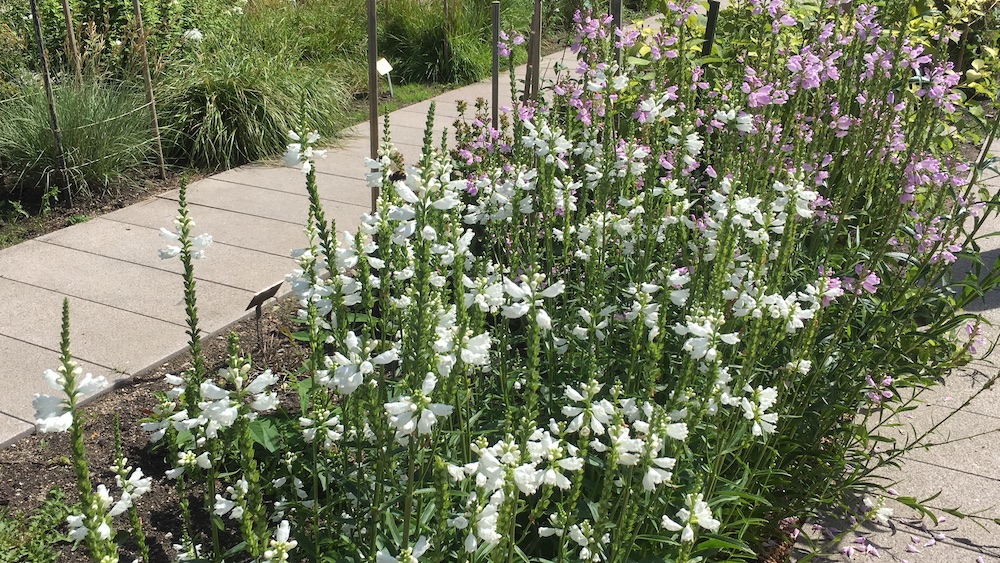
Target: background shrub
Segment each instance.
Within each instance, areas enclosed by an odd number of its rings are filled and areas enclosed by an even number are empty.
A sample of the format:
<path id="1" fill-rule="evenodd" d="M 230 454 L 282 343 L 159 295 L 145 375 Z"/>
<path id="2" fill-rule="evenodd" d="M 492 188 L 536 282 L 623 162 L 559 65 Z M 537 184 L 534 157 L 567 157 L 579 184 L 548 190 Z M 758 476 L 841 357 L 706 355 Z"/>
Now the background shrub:
<path id="1" fill-rule="evenodd" d="M 126 173 L 147 163 L 150 154 L 152 133 L 142 91 L 130 85 L 93 82 L 82 88 L 63 86 L 55 89 L 56 104 L 69 171 L 70 189 L 75 194 L 100 196 L 128 185 Z M 49 120 L 48 106 L 41 85 L 33 84 L 22 88 L 16 97 L 0 104 L 0 158 L 7 181 L 4 196 L 17 195 L 25 204 L 30 204 L 61 182 L 58 161 Z"/>
<path id="2" fill-rule="evenodd" d="M 174 160 L 206 169 L 223 169 L 271 156 L 284 151 L 287 132 L 305 121 L 326 134 L 337 132 L 347 97 L 343 83 L 317 68 L 298 64 L 295 59 L 263 53 L 253 54 L 231 46 L 218 46 L 176 64 L 158 85 L 158 99 L 167 149 Z"/>
<path id="3" fill-rule="evenodd" d="M 450 0 L 447 24 L 442 2 L 423 0 L 393 0 L 380 15 L 383 24 L 379 48 L 395 67 L 394 71 L 403 81 L 424 82 L 469 82 L 481 79 L 489 73 L 492 60 L 492 49 L 488 38 L 491 32 L 491 3 L 487 0 Z M 526 29 L 530 23 L 532 4 L 526 0 L 514 0 L 503 4 L 502 22 L 505 29 Z"/>

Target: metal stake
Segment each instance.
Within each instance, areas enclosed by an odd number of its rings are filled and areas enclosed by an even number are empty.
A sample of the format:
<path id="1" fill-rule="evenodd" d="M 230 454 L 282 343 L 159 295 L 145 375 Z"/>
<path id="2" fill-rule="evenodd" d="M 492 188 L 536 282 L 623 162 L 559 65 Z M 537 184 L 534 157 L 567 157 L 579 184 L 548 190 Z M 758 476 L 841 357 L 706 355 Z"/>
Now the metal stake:
<path id="1" fill-rule="evenodd" d="M 710 56 L 712 52 L 720 7 L 720 0 L 709 0 L 709 8 L 707 16 L 706 29 L 701 55 L 704 57 Z"/>
<path id="2" fill-rule="evenodd" d="M 262 315 L 262 306 L 267 300 L 276 296 L 278 290 L 281 286 L 283 282 L 279 282 L 273 286 L 262 291 L 254 296 L 245 310 L 255 308 L 255 316 L 257 333 L 258 349 L 263 350 L 262 329 L 261 323 Z"/>

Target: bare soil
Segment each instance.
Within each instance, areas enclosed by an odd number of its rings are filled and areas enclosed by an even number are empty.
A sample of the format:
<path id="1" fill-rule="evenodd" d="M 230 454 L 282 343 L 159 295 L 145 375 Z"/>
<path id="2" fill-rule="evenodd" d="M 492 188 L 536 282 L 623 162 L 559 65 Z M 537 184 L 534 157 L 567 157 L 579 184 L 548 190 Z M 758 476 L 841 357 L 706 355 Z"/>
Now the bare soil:
<path id="1" fill-rule="evenodd" d="M 88 198 L 75 198 L 71 206 L 65 202 L 59 203 L 43 215 L 34 209 L 31 217 L 23 217 L 12 212 L 0 217 L 0 249 L 59 230 L 66 227 L 128 206 L 159 194 L 178 188 L 185 178 L 189 183 L 205 177 L 206 173 L 190 170 L 168 172 L 166 179 L 161 179 L 151 171 L 144 171 L 144 177 L 138 179 L 136 186 L 120 188 L 102 197 Z"/>
<path id="2" fill-rule="evenodd" d="M 164 471 L 170 467 L 161 453 L 152 449 L 138 423 L 158 404 L 156 394 L 167 390 L 163 377 L 167 373 L 178 374 L 190 365 L 190 356 L 186 353 L 163 363 L 98 399 L 83 409 L 86 432 L 85 443 L 94 486 L 104 482 L 115 495 L 114 474 L 110 469 L 114 462 L 114 430 L 117 418 L 120 422 L 123 451 L 132 467 L 141 467 L 145 474 L 153 478 L 152 490 L 136 502 L 154 562 L 164 562 L 177 560 L 171 544 L 176 543 L 181 524 L 177 509 L 177 497 L 173 482 L 164 478 Z M 0 451 L 0 506 L 27 513 L 39 507 L 49 491 L 55 488 L 63 490 L 69 504 L 78 502 L 74 473 L 70 462 L 68 433 L 32 435 Z M 293 298 L 265 304 L 262 320 L 262 346 L 257 345 L 256 321 L 251 317 L 236 324 L 221 334 L 203 339 L 204 355 L 211 372 L 225 366 L 227 338 L 230 331 L 239 335 L 245 351 L 251 356 L 256 370 L 270 369 L 288 379 L 301 364 L 304 352 L 288 334 L 298 329 L 291 320 L 297 305 Z M 59 561 L 73 563 L 90 561 L 82 545 L 74 551 L 72 544 L 60 544 Z M 136 547 L 134 539 L 129 537 L 122 551 L 121 561 L 132 561 Z M 200 510 L 201 499 L 190 498 L 194 511 Z"/>

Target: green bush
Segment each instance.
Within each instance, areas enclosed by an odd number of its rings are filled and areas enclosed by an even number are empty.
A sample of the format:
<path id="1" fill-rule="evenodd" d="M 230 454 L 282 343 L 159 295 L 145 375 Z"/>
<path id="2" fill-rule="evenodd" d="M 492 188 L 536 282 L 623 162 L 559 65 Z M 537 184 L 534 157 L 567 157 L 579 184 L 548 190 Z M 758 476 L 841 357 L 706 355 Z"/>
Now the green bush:
<path id="1" fill-rule="evenodd" d="M 294 59 L 265 53 L 253 54 L 229 44 L 204 45 L 205 51 L 175 64 L 158 85 L 158 101 L 167 151 L 175 161 L 207 169 L 224 169 L 277 154 L 284 151 L 287 131 L 296 128 L 305 120 L 328 136 L 338 131 L 347 97 L 342 82 L 317 68 L 303 65 Z"/>
<path id="2" fill-rule="evenodd" d="M 152 135 L 143 95 L 140 89 L 125 85 L 94 82 L 83 87 L 65 86 L 55 89 L 56 106 L 68 166 L 70 191 L 75 195 L 100 196 L 128 185 L 127 173 L 149 161 Z M 31 85 L 22 89 L 16 97 L 0 104 L 0 170 L 6 178 L 3 196 L 17 198 L 29 205 L 62 184 L 46 98 L 40 85 Z"/>
<path id="3" fill-rule="evenodd" d="M 459 83 L 478 80 L 489 74 L 492 58 L 492 49 L 489 41 L 491 25 L 490 2 L 486 0 L 450 0 L 447 24 L 442 3 L 425 0 L 393 0 L 380 15 L 383 27 L 380 37 L 379 49 L 395 67 L 394 73 L 404 81 L 422 82 Z M 531 19 L 531 3 L 523 0 L 505 3 L 501 18 L 504 29 L 526 29 Z"/>
<path id="4" fill-rule="evenodd" d="M 255 4 L 254 9 L 248 10 L 233 31 L 243 49 L 250 51 L 280 55 L 311 66 L 321 66 L 340 79 L 349 87 L 362 90 L 367 88 L 366 30 L 365 0 L 312 0 L 295 4 L 285 1 L 268 4 Z"/>

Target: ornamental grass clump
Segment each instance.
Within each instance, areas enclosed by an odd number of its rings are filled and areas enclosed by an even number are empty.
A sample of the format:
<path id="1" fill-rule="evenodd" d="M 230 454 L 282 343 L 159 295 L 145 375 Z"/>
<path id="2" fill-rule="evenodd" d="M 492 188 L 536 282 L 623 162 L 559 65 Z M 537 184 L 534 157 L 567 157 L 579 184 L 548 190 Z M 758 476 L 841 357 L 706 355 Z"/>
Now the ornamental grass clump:
<path id="1" fill-rule="evenodd" d="M 953 108 L 955 76 L 934 51 L 907 39 L 907 9 L 833 0 L 814 12 L 792 14 L 781 1 L 737 5 L 751 49 L 734 60 L 701 60 L 692 2 L 669 3 L 661 30 L 612 31 L 608 17 L 576 14 L 576 63 L 535 100 L 515 104 L 506 129 L 492 132 L 481 121 L 462 128 L 454 154 L 433 148 L 431 107 L 421 160 L 398 174 L 388 133 L 367 181 L 382 194 L 355 234 L 327 221 L 316 186 L 317 135 L 291 132 L 286 164 L 302 164 L 310 200 L 305 247 L 293 253 L 299 267 L 287 278 L 299 302 L 308 354 L 300 371 L 283 375 L 293 400 L 278 401 L 279 376 L 258 369 L 231 339 L 228 365 L 216 374 L 195 370 L 168 378 L 171 387 L 145 428 L 165 450 L 181 504 L 180 559 L 280 561 L 688 561 L 754 559 L 781 522 L 798 522 L 849 505 L 850 493 L 866 493 L 863 523 L 886 525 L 896 502 L 927 509 L 909 497 L 883 498 L 876 473 L 934 430 L 903 440 L 890 425 L 894 414 L 917 407 L 921 393 L 983 350 L 978 317 L 961 309 L 997 283 L 995 265 L 984 275 L 974 239 L 997 201 L 976 186 L 982 165 L 936 152 L 937 121 Z M 179 246 L 161 253 L 184 259 L 191 345 L 197 359 L 191 228 L 181 199 Z M 196 511 L 209 517 L 208 529 L 195 527 Z M 960 257 L 971 263 L 968 276 L 954 268 Z M 203 494 L 204 507 L 188 504 L 191 493 Z"/>

